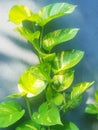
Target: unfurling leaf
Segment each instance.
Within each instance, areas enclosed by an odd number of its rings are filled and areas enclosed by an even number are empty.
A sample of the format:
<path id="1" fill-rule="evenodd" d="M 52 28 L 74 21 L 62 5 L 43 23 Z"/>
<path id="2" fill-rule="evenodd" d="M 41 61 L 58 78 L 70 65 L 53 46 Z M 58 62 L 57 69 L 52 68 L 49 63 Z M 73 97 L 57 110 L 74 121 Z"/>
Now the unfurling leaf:
<path id="1" fill-rule="evenodd" d="M 9 126 L 13 124 L 21 118 L 22 118 L 23 114 L 24 116 L 25 110 L 21 108 L 20 104 L 15 101 L 10 100 L 12 101 L 8 101 L 2 102 L 0 104 L 0 128 L 4 128 Z"/>
<path id="2" fill-rule="evenodd" d="M 52 85 L 53 89 L 54 89 L 59 92 L 62 91 L 66 90 L 69 86 L 70 88 L 71 83 L 72 84 L 74 77 L 74 71 L 70 70 L 68 70 L 66 71 L 56 75 L 54 75 L 53 80 L 53 87 Z"/>
<path id="3" fill-rule="evenodd" d="M 18 85 L 20 92 L 23 92 L 27 94 L 27 97 L 30 97 L 35 96 L 41 93 L 46 87 L 50 79 L 50 65 L 48 64 L 41 64 L 31 67 L 24 72 L 21 76 L 19 80 Z"/>
<path id="4" fill-rule="evenodd" d="M 49 33 L 46 35 L 45 36 L 43 40 L 43 47 L 44 49 L 49 51 L 56 45 L 60 44 L 60 43 L 68 41 L 75 37 L 79 29 L 75 28 L 68 28 L 66 29 L 56 30 L 56 31 Z"/>
<path id="5" fill-rule="evenodd" d="M 59 53 L 56 54 L 58 55 L 56 55 L 52 64 L 52 66 L 54 73 L 59 73 L 57 72 L 63 71 L 67 69 L 71 68 L 77 64 L 78 63 L 79 63 L 82 58 L 84 54 L 84 52 L 79 50 L 70 50 L 68 51 L 63 52 L 65 51 L 63 51 Z"/>
<path id="6" fill-rule="evenodd" d="M 75 9 L 76 7 L 76 5 L 72 5 L 67 3 L 54 3 L 56 4 L 51 4 L 47 6 L 46 6 L 39 10 L 38 15 L 40 17 L 40 21 L 37 23 L 42 26 L 43 26 L 49 22 L 50 21 L 54 19 L 62 16 L 68 14 L 72 13 Z"/>
<path id="7" fill-rule="evenodd" d="M 47 102 L 43 103 L 39 108 L 39 111 L 38 112 L 34 112 L 33 116 L 32 117 L 36 123 L 37 122 L 39 124 L 47 126 L 53 126 L 51 125 L 61 124 L 62 125 L 60 118 L 60 116 L 58 108 L 53 104 L 49 104 Z"/>
<path id="8" fill-rule="evenodd" d="M 98 104 L 96 103 L 92 103 L 94 104 L 88 104 L 85 110 L 85 113 L 92 114 L 98 114 Z"/>

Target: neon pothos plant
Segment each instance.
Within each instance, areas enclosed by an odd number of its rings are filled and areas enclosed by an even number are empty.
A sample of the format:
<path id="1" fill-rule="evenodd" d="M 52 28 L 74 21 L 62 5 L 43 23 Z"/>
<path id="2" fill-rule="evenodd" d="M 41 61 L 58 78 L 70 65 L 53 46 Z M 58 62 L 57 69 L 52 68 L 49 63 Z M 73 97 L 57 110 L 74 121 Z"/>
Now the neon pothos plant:
<path id="1" fill-rule="evenodd" d="M 29 118 L 24 120 L 20 125 L 16 127 L 16 130 L 72 130 L 79 130 L 77 126 L 71 122 L 64 121 L 62 117 L 62 113 L 65 113 L 71 109 L 75 108 L 80 104 L 82 97 L 82 93 L 94 83 L 92 82 L 82 82 L 75 85 L 70 89 L 69 89 L 74 79 L 74 71 L 72 68 L 83 58 L 84 52 L 79 50 L 70 50 L 62 51 L 57 53 L 52 49 L 57 45 L 69 41 L 75 37 L 79 29 L 77 28 L 65 28 L 53 31 L 54 32 L 49 32 L 44 36 L 45 25 L 54 19 L 61 17 L 61 16 L 71 14 L 75 9 L 77 5 L 73 5 L 65 3 L 54 3 L 56 4 L 51 4 L 40 9 L 37 13 L 33 13 L 29 8 L 23 5 L 16 5 L 11 8 L 9 12 L 9 20 L 19 26 L 14 29 L 19 33 L 33 45 L 35 52 L 39 59 L 39 64 L 29 67 L 20 77 L 18 82 L 19 94 L 13 94 L 8 97 L 13 98 L 23 97 L 26 101 L 29 114 Z M 0 103 L 0 127 L 3 128 L 7 127 L 13 124 L 25 116 L 25 111 L 18 102 L 13 100 L 9 100 Z M 46 95 L 43 103 L 39 105 L 39 108 L 35 110 L 37 111 L 33 111 L 33 105 L 31 109 L 29 102 L 29 98 L 37 96 L 42 92 Z M 29 21 L 31 24 L 30 28 L 24 25 L 24 21 Z"/>

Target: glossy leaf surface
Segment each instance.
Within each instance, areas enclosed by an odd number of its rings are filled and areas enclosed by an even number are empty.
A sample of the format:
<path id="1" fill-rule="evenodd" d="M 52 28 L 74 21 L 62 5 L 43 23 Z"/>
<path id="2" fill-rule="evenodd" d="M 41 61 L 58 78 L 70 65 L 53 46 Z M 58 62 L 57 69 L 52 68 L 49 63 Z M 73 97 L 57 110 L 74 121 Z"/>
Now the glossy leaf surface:
<path id="1" fill-rule="evenodd" d="M 59 53 L 58 52 L 54 59 L 52 66 L 53 67 L 53 71 L 56 73 L 61 71 L 64 70 L 71 68 L 77 64 L 78 62 L 79 64 L 79 62 L 82 58 L 84 54 L 84 52 L 79 50 L 71 50 L 67 51 L 63 52 L 65 51 L 63 51 Z"/>
<path id="2" fill-rule="evenodd" d="M 85 110 L 85 113 L 92 114 L 98 114 L 98 104 L 96 103 L 92 103 L 94 104 L 88 104 Z"/>
<path id="3" fill-rule="evenodd" d="M 54 126 L 50 129 L 53 130 L 79 130 L 79 129 L 73 122 L 69 122 L 67 121 L 63 123 L 63 126 L 59 125 Z"/>
<path id="4" fill-rule="evenodd" d="M 71 83 L 72 84 L 74 77 L 74 71 L 70 70 L 63 72 L 57 75 L 54 75 L 53 80 L 53 88 L 57 91 L 59 92 L 62 91 L 66 90 L 69 86 L 70 88 Z"/>
<path id="5" fill-rule="evenodd" d="M 72 91 L 71 94 L 71 99 L 77 98 L 79 96 L 87 90 L 94 82 L 84 82 L 80 83 L 74 86 Z"/>
<path id="6" fill-rule="evenodd" d="M 43 125 L 48 126 L 59 124 L 62 124 L 60 118 L 60 116 L 58 108 L 53 104 L 49 104 L 46 102 L 47 103 L 43 103 L 39 108 L 39 111 L 34 113 L 33 116 L 34 121 L 35 121 L 39 124 Z"/>
<path id="7" fill-rule="evenodd" d="M 9 126 L 13 124 L 21 118 L 22 118 L 23 114 L 24 116 L 25 111 L 21 108 L 20 104 L 15 101 L 4 101 L 6 102 L 1 102 L 0 105 L 0 128 L 4 128 Z"/>
<path id="8" fill-rule="evenodd" d="M 41 64 L 31 67 L 22 74 L 19 80 L 19 83 L 18 84 L 20 92 L 24 92 L 27 93 L 27 97 L 34 96 L 38 95 L 39 94 L 46 88 L 47 84 L 50 79 L 50 65 L 48 64 Z"/>
<path id="9" fill-rule="evenodd" d="M 39 10 L 38 14 L 41 20 L 39 22 L 40 25 L 43 26 L 49 22 L 50 21 L 56 18 L 60 17 L 64 15 L 69 14 L 73 12 L 76 6 L 77 5 L 73 5 L 65 3 L 53 3 L 55 4 L 51 4 L 47 6 L 46 6 Z"/>
<path id="10" fill-rule="evenodd" d="M 56 30 L 56 31 L 49 33 L 46 35 L 45 36 L 43 40 L 43 45 L 44 49 L 49 51 L 56 45 L 60 44 L 60 43 L 68 41 L 75 37 L 79 29 L 75 28 L 68 28 L 66 29 Z"/>

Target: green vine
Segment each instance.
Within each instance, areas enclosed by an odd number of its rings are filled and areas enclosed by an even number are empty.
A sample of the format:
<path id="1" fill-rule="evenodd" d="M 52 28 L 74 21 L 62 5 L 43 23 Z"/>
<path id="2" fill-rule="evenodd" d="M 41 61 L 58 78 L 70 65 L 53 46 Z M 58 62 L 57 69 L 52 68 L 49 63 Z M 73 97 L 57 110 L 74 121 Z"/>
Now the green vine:
<path id="1" fill-rule="evenodd" d="M 44 35 L 44 30 L 46 27 L 45 25 L 49 23 L 52 20 L 61 17 L 61 16 L 71 14 L 75 9 L 77 5 L 73 5 L 66 3 L 55 3 L 46 6 L 40 9 L 37 13 L 33 13 L 29 8 L 23 5 L 14 5 L 9 11 L 9 21 L 10 21 L 18 25 L 15 29 L 18 33 L 26 39 L 32 44 L 39 59 L 39 64 L 30 67 L 21 75 L 19 79 L 18 84 L 19 93 L 10 95 L 7 97 L 12 98 L 17 98 L 21 97 L 25 98 L 25 101 L 27 106 L 27 110 L 24 110 L 18 102 L 14 100 L 5 101 L 0 103 L 0 128 L 4 128 L 9 126 L 15 123 L 22 118 L 24 121 L 17 126 L 15 130 L 72 130 L 80 130 L 74 123 L 66 121 L 61 117 L 61 113 L 64 113 L 64 116 L 70 110 L 76 108 L 80 103 L 82 98 L 82 94 L 95 82 L 82 82 L 72 86 L 72 83 L 74 79 L 74 72 L 73 67 L 80 62 L 84 55 L 83 51 L 72 49 L 74 50 L 69 50 L 58 52 L 52 51 L 55 46 L 68 41 L 75 37 L 79 30 L 78 28 L 65 28 L 56 30 L 52 32 L 48 32 L 48 33 Z M 42 93 L 46 94 L 45 95 L 44 103 L 43 101 L 36 110 L 32 112 L 32 106 L 29 101 L 29 98 L 34 99 L 32 98 L 36 97 Z M 31 25 L 32 29 L 28 28 L 23 22 L 27 22 L 28 20 Z M 28 109 L 29 119 L 24 118 L 25 113 Z M 71 85 L 73 89 L 69 89 Z"/>

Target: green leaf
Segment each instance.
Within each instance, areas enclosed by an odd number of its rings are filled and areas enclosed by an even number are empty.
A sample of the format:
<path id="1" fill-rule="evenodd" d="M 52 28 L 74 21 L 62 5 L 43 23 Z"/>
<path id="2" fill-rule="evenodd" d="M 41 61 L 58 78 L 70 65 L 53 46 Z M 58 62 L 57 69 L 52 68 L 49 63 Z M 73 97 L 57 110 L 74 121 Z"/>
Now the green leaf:
<path id="1" fill-rule="evenodd" d="M 63 29 L 57 30 L 53 32 L 49 33 L 46 35 L 45 36 L 43 40 L 43 47 L 44 49 L 49 51 L 56 45 L 60 44 L 60 43 L 68 41 L 74 38 L 76 35 L 79 29 L 75 28 L 66 28 L 68 29 Z"/>
<path id="2" fill-rule="evenodd" d="M 34 40 L 39 38 L 40 34 L 40 32 L 38 31 L 34 32 L 34 33 L 28 29 L 24 27 L 18 27 L 14 29 L 16 30 L 15 31 L 19 32 L 21 35 L 22 36 L 26 39 L 32 43 Z"/>
<path id="3" fill-rule="evenodd" d="M 62 124 L 60 118 L 60 116 L 58 108 L 53 104 L 49 104 L 46 102 L 44 103 L 39 107 L 39 111 L 34 113 L 33 116 L 34 121 L 35 121 L 39 124 L 43 125 L 48 126 L 59 124 Z"/>
<path id="4" fill-rule="evenodd" d="M 52 64 L 52 66 L 54 73 L 59 73 L 57 72 L 63 71 L 67 69 L 71 68 L 77 64 L 78 63 L 79 63 L 82 58 L 84 54 L 84 52 L 79 50 L 69 50 L 67 51 L 63 52 L 65 51 L 63 51 L 59 53 L 56 54 L 58 55 L 56 55 Z"/>
<path id="5" fill-rule="evenodd" d="M 76 7 L 76 5 L 73 5 L 65 3 L 53 3 L 55 4 L 51 4 L 47 6 L 46 6 L 39 10 L 38 14 L 40 18 L 40 20 L 38 24 L 42 26 L 43 26 L 49 22 L 50 21 L 54 19 L 62 16 L 65 15 L 72 13 L 75 9 Z"/>
<path id="6" fill-rule="evenodd" d="M 41 64 L 31 67 L 24 72 L 21 76 L 19 80 L 18 85 L 20 92 L 24 93 L 23 92 L 27 94 L 27 97 L 30 97 L 35 96 L 41 93 L 46 87 L 50 79 L 50 65 L 48 64 L 43 64 L 45 63 Z"/>
<path id="7" fill-rule="evenodd" d="M 94 97 L 95 101 L 98 102 L 98 90 L 96 90 Z"/>
<path id="8" fill-rule="evenodd" d="M 23 122 L 14 130 L 40 130 L 40 125 L 35 122 L 31 120 L 28 120 Z"/>
<path id="9" fill-rule="evenodd" d="M 80 83 L 74 86 L 72 91 L 71 94 L 71 99 L 77 98 L 79 96 L 87 90 L 94 82 L 84 82 Z"/>
<path id="10" fill-rule="evenodd" d="M 96 103 L 92 104 L 87 104 L 87 106 L 85 110 L 85 113 L 92 114 L 98 114 L 98 104 Z"/>
<path id="11" fill-rule="evenodd" d="M 67 121 L 63 123 L 63 126 L 59 125 L 58 125 L 51 127 L 51 130 L 79 130 L 79 129 L 73 122 L 69 122 Z"/>
<path id="12" fill-rule="evenodd" d="M 38 21 L 39 18 L 37 14 L 32 13 L 32 11 L 27 7 L 23 5 L 15 5 L 10 9 L 9 14 L 9 20 L 12 22 L 16 24 L 19 24 L 25 20 Z"/>
<path id="13" fill-rule="evenodd" d="M 73 81 L 74 77 L 74 71 L 70 70 L 68 70 L 66 71 L 61 73 L 57 75 L 54 75 L 53 80 L 53 87 L 52 85 L 53 89 L 54 89 L 59 92 L 66 90 L 68 88 L 69 88 Z"/>
<path id="14" fill-rule="evenodd" d="M 0 105 L 0 128 L 4 128 L 9 126 L 13 124 L 21 118 L 23 117 L 21 116 L 23 116 L 25 112 L 24 109 L 21 108 L 20 104 L 15 101 L 4 101 L 6 102 L 1 102 Z"/>
<path id="15" fill-rule="evenodd" d="M 55 91 L 50 87 L 48 86 L 45 92 L 46 92 L 46 95 L 47 101 L 51 102 L 58 106 L 62 104 L 64 100 L 63 94 L 59 93 Z"/>

